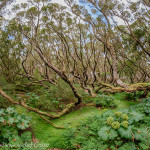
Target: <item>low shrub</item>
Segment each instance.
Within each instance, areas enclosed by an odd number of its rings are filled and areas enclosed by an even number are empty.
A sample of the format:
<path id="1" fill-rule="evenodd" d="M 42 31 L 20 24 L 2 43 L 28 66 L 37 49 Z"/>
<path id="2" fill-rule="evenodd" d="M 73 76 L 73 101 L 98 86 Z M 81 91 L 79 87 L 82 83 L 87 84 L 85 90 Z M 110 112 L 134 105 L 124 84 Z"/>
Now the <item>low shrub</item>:
<path id="1" fill-rule="evenodd" d="M 150 97 L 149 97 L 142 99 L 142 102 L 136 105 L 130 107 L 132 108 L 129 109 L 132 109 L 136 111 L 144 114 L 144 118 L 142 123 L 144 124 L 144 123 L 150 127 Z"/>
<path id="2" fill-rule="evenodd" d="M 50 89 L 50 95 L 48 95 L 52 98 L 58 98 L 56 99 L 61 98 L 64 102 L 69 103 L 73 101 L 75 101 L 76 98 L 75 97 L 69 85 L 63 81 L 61 79 L 58 83 L 58 86 L 51 86 Z"/>
<path id="3" fill-rule="evenodd" d="M 131 109 L 133 109 L 140 112 L 144 113 L 146 116 L 150 116 L 150 97 L 149 97 L 142 99 L 141 103 L 138 104 L 131 107 Z"/>
<path id="4" fill-rule="evenodd" d="M 97 97 L 93 99 L 93 103 L 96 104 L 96 107 L 109 108 L 107 107 L 115 108 L 117 106 L 114 102 L 114 98 L 112 96 L 104 95 L 98 95 Z"/>
<path id="5" fill-rule="evenodd" d="M 39 101 L 40 97 L 34 93 L 32 92 L 28 93 L 26 93 L 25 96 L 26 96 L 26 100 L 27 104 L 35 106 L 38 101 Z"/>
<path id="6" fill-rule="evenodd" d="M 44 91 L 45 94 L 39 96 L 35 93 L 34 92 L 26 93 L 25 95 L 19 96 L 21 95 L 16 96 L 18 100 L 21 99 L 25 101 L 27 105 L 28 103 L 28 105 L 42 110 L 51 111 L 55 111 L 60 108 L 61 109 L 65 107 L 63 104 L 64 103 L 59 102 L 61 101 L 61 98 L 51 98 L 50 96 L 50 92 L 47 90 Z"/>
<path id="7" fill-rule="evenodd" d="M 143 95 L 144 91 L 138 91 L 134 93 L 126 93 L 125 95 L 125 99 L 128 100 L 132 100 L 137 101 L 139 98 L 143 98 Z"/>
<path id="8" fill-rule="evenodd" d="M 26 144 L 30 142 L 31 142 L 32 138 L 32 133 L 30 131 L 26 131 L 24 130 L 29 128 L 30 120 L 32 119 L 22 114 L 17 113 L 14 108 L 9 107 L 6 109 L 1 109 L 0 112 L 0 144 L 5 146 L 4 147 L 9 145 L 9 147 L 6 147 L 11 149 L 19 147 L 21 150 L 21 147 L 20 146 L 26 143 Z M 23 148 L 22 146 L 22 150 Z"/>
<path id="9" fill-rule="evenodd" d="M 58 86 L 51 86 L 49 90 L 47 89 L 41 89 L 40 92 L 36 91 L 34 92 L 26 93 L 24 98 L 28 105 L 38 108 L 42 110 L 49 111 L 53 111 L 60 110 L 60 111 L 65 108 L 65 105 L 70 103 L 75 100 L 75 98 L 70 88 L 64 84 L 64 86 L 61 82 Z"/>

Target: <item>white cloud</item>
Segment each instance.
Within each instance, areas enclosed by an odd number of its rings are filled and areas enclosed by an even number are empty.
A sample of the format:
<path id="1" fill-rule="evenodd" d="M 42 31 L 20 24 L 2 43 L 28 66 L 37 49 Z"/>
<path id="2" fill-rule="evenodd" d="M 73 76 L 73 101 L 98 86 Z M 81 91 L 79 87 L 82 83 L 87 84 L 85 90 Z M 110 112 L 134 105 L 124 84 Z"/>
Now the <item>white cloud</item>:
<path id="1" fill-rule="evenodd" d="M 26 0 L 16 0 L 15 2 L 10 5 L 12 6 L 10 6 L 6 9 L 11 10 L 9 9 L 13 6 L 11 5 L 17 4 L 25 3 L 28 1 Z M 67 6 L 67 5 L 64 0 L 54 0 L 50 1 L 53 3 L 57 3 L 63 5 L 63 6 Z M 124 24 L 123 20 L 121 20 L 121 19 L 116 17 L 115 19 L 118 23 L 118 24 L 122 25 L 120 24 Z M 8 19 L 9 17 L 10 19 L 15 16 L 14 15 L 12 12 L 9 14 L 4 16 Z M 126 6 L 128 2 L 126 1 L 128 0 L 119 0 L 120 2 L 125 4 Z M 135 2 L 138 0 L 131 0 L 129 1 Z M 76 0 L 78 2 L 81 0 Z"/>
<path id="2" fill-rule="evenodd" d="M 10 4 L 12 5 L 7 6 L 7 8 L 5 16 L 6 19 L 10 19 L 16 16 L 15 15 L 15 14 L 11 12 L 10 13 L 12 6 L 13 8 L 13 5 L 24 3 L 27 3 L 27 0 L 16 0 L 12 3 Z M 60 4 L 64 6 L 67 6 L 65 2 L 63 1 L 65 0 L 51 0 L 51 3 L 56 3 Z"/>
<path id="3" fill-rule="evenodd" d="M 118 25 L 125 25 L 125 23 L 122 19 L 118 17 L 114 17 L 114 20 L 117 21 Z M 120 0 L 120 3 L 124 3 L 127 7 L 128 3 L 127 1 L 129 0 Z M 130 2 L 137 2 L 139 0 L 130 0 Z"/>
<path id="4" fill-rule="evenodd" d="M 65 0 L 52 0 L 51 2 L 60 4 L 66 6 L 67 6 L 65 2 L 63 1 Z"/>
<path id="5" fill-rule="evenodd" d="M 65 0 L 54 0 L 50 1 L 53 3 L 57 3 L 62 5 L 67 6 L 65 2 L 63 1 Z M 27 2 L 27 0 L 16 0 L 15 4 L 16 3 L 19 4 Z"/>

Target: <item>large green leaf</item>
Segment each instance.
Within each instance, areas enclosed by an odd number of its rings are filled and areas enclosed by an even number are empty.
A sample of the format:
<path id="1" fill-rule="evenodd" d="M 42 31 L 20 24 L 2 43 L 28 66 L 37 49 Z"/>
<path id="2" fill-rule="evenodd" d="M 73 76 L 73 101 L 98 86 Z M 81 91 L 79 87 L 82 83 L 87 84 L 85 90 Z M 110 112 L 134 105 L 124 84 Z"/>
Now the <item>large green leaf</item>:
<path id="1" fill-rule="evenodd" d="M 8 117 L 8 123 L 13 124 L 14 123 L 14 119 L 12 117 Z"/>
<path id="2" fill-rule="evenodd" d="M 143 150 L 148 150 L 150 147 L 143 143 L 139 143 L 139 145 L 142 149 Z"/>
<path id="3" fill-rule="evenodd" d="M 9 113 L 7 114 L 11 114 L 15 112 L 15 109 L 10 107 L 9 107 L 5 110 Z"/>
<path id="4" fill-rule="evenodd" d="M 21 139 L 18 135 L 14 135 L 11 137 L 9 137 L 9 144 L 11 148 L 16 148 L 19 144 L 21 147 L 21 143 L 22 145 L 23 143 Z"/>
<path id="5" fill-rule="evenodd" d="M 137 122 L 143 119 L 144 115 L 138 112 L 134 111 L 131 112 L 132 117 L 130 117 L 129 122 L 133 123 L 131 122 L 135 121 Z"/>
<path id="6" fill-rule="evenodd" d="M 117 149 L 120 150 L 137 150 L 137 149 L 134 143 L 133 142 L 130 142 L 126 143 Z"/>
<path id="7" fill-rule="evenodd" d="M 133 126 L 130 126 L 127 128 L 120 127 L 118 130 L 119 133 L 121 137 L 128 139 L 132 139 L 132 130 Z"/>
<path id="8" fill-rule="evenodd" d="M 20 122 L 21 118 L 22 120 L 22 115 L 18 114 L 15 119 L 15 120 L 16 123 Z"/>
<path id="9" fill-rule="evenodd" d="M 25 129 L 29 127 L 29 121 L 24 119 L 21 119 L 19 123 L 18 122 L 17 127 L 21 129 Z"/>
<path id="10" fill-rule="evenodd" d="M 21 136 L 22 141 L 24 142 L 28 142 L 32 140 L 32 133 L 28 131 L 26 132 L 24 132 Z"/>
<path id="11" fill-rule="evenodd" d="M 0 117 L 0 123 L 4 123 L 4 121 L 5 121 L 3 117 Z"/>
<path id="12" fill-rule="evenodd" d="M 137 140 L 144 140 L 147 136 L 148 138 L 148 130 L 145 128 L 135 128 L 134 133 L 133 131 L 134 135 L 134 138 Z"/>
<path id="13" fill-rule="evenodd" d="M 110 127 L 106 126 L 103 126 L 98 132 L 99 137 L 103 140 L 105 141 L 110 140 L 112 140 L 118 136 L 118 134 L 115 130 Z"/>
<path id="14" fill-rule="evenodd" d="M 2 136 L 7 139 L 13 134 L 12 131 L 13 131 L 12 128 L 5 126 L 7 127 L 2 128 L 1 133 Z"/>
<path id="15" fill-rule="evenodd" d="M 5 113 L 4 114 L 4 109 L 0 109 L 0 116 L 4 115 Z"/>

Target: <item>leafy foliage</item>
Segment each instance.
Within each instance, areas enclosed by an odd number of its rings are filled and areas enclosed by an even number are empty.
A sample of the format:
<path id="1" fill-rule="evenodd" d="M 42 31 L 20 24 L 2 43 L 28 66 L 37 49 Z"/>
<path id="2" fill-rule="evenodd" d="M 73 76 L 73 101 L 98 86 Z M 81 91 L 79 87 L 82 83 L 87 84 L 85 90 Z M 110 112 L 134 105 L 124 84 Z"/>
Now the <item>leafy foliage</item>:
<path id="1" fill-rule="evenodd" d="M 11 95 L 11 97 L 15 99 L 15 96 L 13 95 L 14 91 L 15 87 L 16 88 L 15 84 L 7 83 L 9 82 L 5 79 L 6 78 L 2 76 L 0 72 L 0 87 L 2 87 L 5 91 L 6 89 L 6 93 L 10 95 Z M 7 101 L 0 93 L 0 108 L 6 108 L 12 105 L 9 101 Z"/>
<path id="2" fill-rule="evenodd" d="M 91 149 L 99 149 L 104 150 L 106 149 L 115 150 L 116 148 L 120 150 L 130 149 L 134 149 L 147 150 L 150 148 L 150 137 L 149 126 L 145 120 L 145 114 L 139 111 L 135 111 L 132 107 L 129 109 L 122 110 L 115 112 L 109 110 L 104 113 L 100 116 L 93 116 L 89 117 L 85 123 L 83 123 L 75 129 L 72 129 L 75 131 L 71 133 L 73 134 L 69 134 L 69 132 L 64 134 L 64 139 L 67 139 L 68 144 L 64 142 L 64 145 L 67 144 L 67 148 L 72 147 L 77 148 L 82 150 Z M 146 100 L 145 99 L 143 103 L 145 103 Z"/>
<path id="3" fill-rule="evenodd" d="M 50 90 L 46 90 L 41 88 L 41 91 L 43 92 L 38 93 L 37 91 L 33 92 L 27 93 L 22 97 L 19 96 L 16 98 L 20 99 L 24 99 L 24 102 L 25 100 L 27 104 L 33 107 L 40 108 L 38 109 L 49 111 L 56 111 L 57 108 L 57 110 L 59 109 L 63 109 L 65 106 L 63 102 L 66 100 L 62 101 L 62 97 L 55 97 L 53 96 L 54 92 L 53 94 Z"/>
<path id="4" fill-rule="evenodd" d="M 142 102 L 136 105 L 131 107 L 132 110 L 136 110 L 135 111 L 143 114 L 143 118 L 141 122 L 143 125 L 144 127 L 145 124 L 150 127 L 150 97 L 148 97 L 144 99 L 143 98 Z"/>
<path id="5" fill-rule="evenodd" d="M 39 100 L 39 96 L 32 92 L 33 93 L 26 93 L 27 98 L 27 102 L 30 104 L 35 106 L 38 100 Z"/>
<path id="6" fill-rule="evenodd" d="M 49 85 L 49 89 L 46 89 L 42 87 L 37 86 L 33 86 L 29 88 L 29 91 L 32 91 L 27 93 L 26 92 L 25 96 L 21 97 L 18 96 L 17 98 L 21 98 L 25 100 L 28 105 L 32 106 L 45 111 L 56 111 L 56 110 L 60 111 L 65 108 L 65 105 L 71 103 L 73 101 L 75 101 L 75 98 L 73 93 L 71 89 L 64 81 L 60 80 L 57 86 L 51 85 L 48 84 L 50 83 L 45 83 L 48 87 Z M 26 80 L 25 83 L 27 82 Z"/>
<path id="7" fill-rule="evenodd" d="M 20 71 L 19 63 L 20 61 L 20 57 L 16 57 L 16 56 L 20 56 L 20 52 L 23 47 L 22 43 L 17 41 L 19 37 L 17 37 L 11 38 L 12 34 L 11 30 L 10 32 L 10 27 L 5 27 L 8 28 L 3 31 L 0 31 L 0 41 L 1 45 L 0 54 L 0 71 L 2 76 L 4 76 L 9 83 L 14 83 L 18 76 L 17 75 Z"/>
<path id="8" fill-rule="evenodd" d="M 14 108 L 9 107 L 6 109 L 1 109 L 0 112 L 0 144 L 10 145 L 11 148 L 16 148 L 18 144 L 19 145 L 26 143 L 31 142 L 32 137 L 32 133 L 29 131 L 23 131 L 28 128 L 29 128 L 29 125 L 31 118 L 26 116 L 22 114 L 17 113 Z"/>
<path id="9" fill-rule="evenodd" d="M 95 98 L 93 99 L 93 103 L 95 103 L 97 107 L 108 108 L 109 107 L 113 108 L 117 106 L 116 105 L 114 102 L 114 98 L 111 96 L 106 95 L 102 94 L 104 95 L 99 95 Z"/>
<path id="10" fill-rule="evenodd" d="M 35 98 L 36 96 L 36 102 L 34 103 L 34 107 L 35 105 L 36 107 L 41 109 L 41 110 L 56 111 L 56 110 L 64 108 L 64 106 L 63 102 L 60 101 L 62 101 L 62 97 L 54 97 L 52 93 L 50 92 L 52 91 L 47 90 L 43 90 L 43 94 L 39 95 L 41 96 L 36 95 Z M 33 100 L 35 101 L 35 99 Z"/>
<path id="11" fill-rule="evenodd" d="M 143 99 L 141 103 L 131 107 L 133 108 L 131 109 L 136 109 L 136 111 L 139 111 L 145 114 L 146 115 L 150 116 L 150 97 L 146 97 L 148 98 Z"/>
<path id="12" fill-rule="evenodd" d="M 125 99 L 130 100 L 136 100 L 134 101 L 138 100 L 138 99 L 143 97 L 143 93 L 145 92 L 142 91 L 137 91 L 139 92 L 131 93 L 126 93 L 125 98 Z"/>

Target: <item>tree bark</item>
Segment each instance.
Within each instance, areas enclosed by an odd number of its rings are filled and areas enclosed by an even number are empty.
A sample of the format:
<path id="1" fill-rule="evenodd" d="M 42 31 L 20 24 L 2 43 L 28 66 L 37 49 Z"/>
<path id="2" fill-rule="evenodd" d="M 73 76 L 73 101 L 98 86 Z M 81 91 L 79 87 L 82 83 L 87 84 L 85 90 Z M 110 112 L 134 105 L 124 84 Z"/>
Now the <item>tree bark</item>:
<path id="1" fill-rule="evenodd" d="M 54 67 L 51 63 L 48 62 L 42 53 L 42 52 L 39 47 L 35 44 L 34 45 L 36 50 L 40 57 L 46 65 L 59 75 L 68 85 L 69 83 L 69 85 L 71 88 L 74 94 L 74 96 L 79 100 L 74 104 L 76 105 L 80 104 L 82 102 L 82 98 L 81 97 L 78 93 L 76 89 L 73 85 L 73 84 L 64 73 L 65 72 L 61 72 L 58 68 Z"/>
<path id="2" fill-rule="evenodd" d="M 116 81 L 117 84 L 122 87 L 126 88 L 127 86 L 124 82 L 120 80 L 117 67 L 117 60 L 116 55 L 113 49 L 111 48 L 110 47 L 110 51 L 112 59 L 113 75 L 114 81 Z"/>

